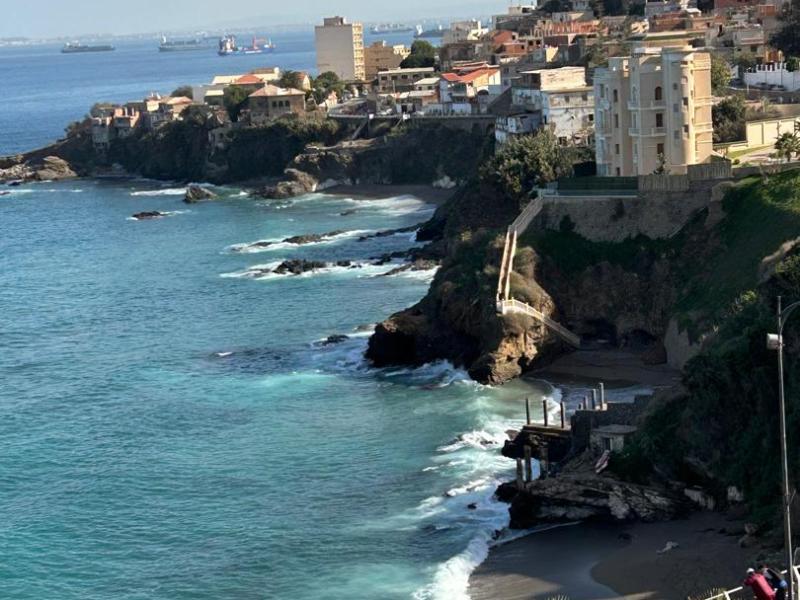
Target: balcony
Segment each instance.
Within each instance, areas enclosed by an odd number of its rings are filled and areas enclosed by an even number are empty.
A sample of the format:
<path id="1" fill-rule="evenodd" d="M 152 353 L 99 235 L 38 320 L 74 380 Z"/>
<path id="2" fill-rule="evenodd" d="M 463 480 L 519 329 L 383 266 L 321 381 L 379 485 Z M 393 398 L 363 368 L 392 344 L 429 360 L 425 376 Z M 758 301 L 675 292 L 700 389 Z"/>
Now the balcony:
<path id="1" fill-rule="evenodd" d="M 656 137 L 665 135 L 665 127 L 645 127 L 641 128 L 635 127 L 631 127 L 628 131 L 630 136 L 652 137 Z"/>

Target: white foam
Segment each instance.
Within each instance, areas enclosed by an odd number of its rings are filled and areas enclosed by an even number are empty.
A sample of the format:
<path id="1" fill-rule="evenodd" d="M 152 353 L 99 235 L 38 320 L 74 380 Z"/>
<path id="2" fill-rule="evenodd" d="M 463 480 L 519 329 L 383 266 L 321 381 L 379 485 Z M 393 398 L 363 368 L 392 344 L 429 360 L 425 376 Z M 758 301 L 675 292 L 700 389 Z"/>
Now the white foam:
<path id="1" fill-rule="evenodd" d="M 282 273 L 269 273 L 264 270 L 273 270 L 285 261 L 281 260 L 264 264 L 254 265 L 244 270 L 224 273 L 219 276 L 227 278 L 250 278 L 262 280 L 273 280 L 283 278 L 306 278 L 325 275 L 349 275 L 357 277 L 374 277 L 377 271 L 385 267 L 363 262 L 351 261 L 351 266 L 342 266 L 331 263 L 327 266 L 305 271 L 299 274 L 294 274 L 290 272 Z M 364 337 L 368 337 L 372 332 L 368 332 Z"/>
<path id="2" fill-rule="evenodd" d="M 187 188 L 185 187 L 181 187 L 179 188 L 165 188 L 154 190 L 146 190 L 131 192 L 130 196 L 177 196 L 186 194 Z"/>
<path id="3" fill-rule="evenodd" d="M 334 243 L 346 239 L 351 238 L 369 233 L 369 230 L 353 230 L 325 237 L 319 241 L 317 241 L 299 244 L 282 241 L 294 236 L 287 236 L 283 238 L 275 239 L 267 239 L 257 240 L 253 242 L 239 243 L 227 247 L 228 251 L 245 254 L 254 253 L 269 252 L 279 250 L 291 249 L 308 246 L 313 246 Z M 252 246 L 258 243 L 269 243 L 269 246 L 254 247 Z"/>
<path id="4" fill-rule="evenodd" d="M 347 198 L 343 200 L 349 204 L 353 204 L 364 210 L 374 210 L 383 214 L 395 216 L 401 216 L 409 214 L 432 214 L 435 210 L 435 205 L 430 204 L 411 195 L 401 195 L 399 196 L 376 200 Z"/>

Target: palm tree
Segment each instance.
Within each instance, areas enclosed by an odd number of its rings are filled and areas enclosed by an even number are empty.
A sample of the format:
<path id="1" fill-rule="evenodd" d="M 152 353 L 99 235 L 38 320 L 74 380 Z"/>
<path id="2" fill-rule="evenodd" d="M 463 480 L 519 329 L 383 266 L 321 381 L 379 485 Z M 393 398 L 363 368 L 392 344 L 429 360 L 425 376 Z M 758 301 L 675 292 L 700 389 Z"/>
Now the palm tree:
<path id="1" fill-rule="evenodd" d="M 788 133 L 788 132 L 780 135 L 776 141 L 774 146 L 778 156 L 785 158 L 787 162 L 791 161 L 793 155 L 800 155 L 800 138 L 794 133 Z"/>

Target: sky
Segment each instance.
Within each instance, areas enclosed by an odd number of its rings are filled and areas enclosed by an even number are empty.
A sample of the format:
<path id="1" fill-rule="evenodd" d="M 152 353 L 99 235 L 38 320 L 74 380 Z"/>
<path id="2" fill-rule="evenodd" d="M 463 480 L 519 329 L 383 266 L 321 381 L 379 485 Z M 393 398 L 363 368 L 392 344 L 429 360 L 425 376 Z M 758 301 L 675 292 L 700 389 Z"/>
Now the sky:
<path id="1" fill-rule="evenodd" d="M 217 0 L 136 0 L 129 2 L 90 0 L 0 0 L 0 37 L 57 37 L 96 33 L 125 34 L 209 28 L 308 24 L 320 21 L 323 16 L 342 15 L 353 21 L 372 22 L 386 20 L 414 23 L 424 18 L 460 18 L 504 12 L 509 0 L 405 0 L 401 2 L 365 0 L 237 0 L 228 3 Z"/>

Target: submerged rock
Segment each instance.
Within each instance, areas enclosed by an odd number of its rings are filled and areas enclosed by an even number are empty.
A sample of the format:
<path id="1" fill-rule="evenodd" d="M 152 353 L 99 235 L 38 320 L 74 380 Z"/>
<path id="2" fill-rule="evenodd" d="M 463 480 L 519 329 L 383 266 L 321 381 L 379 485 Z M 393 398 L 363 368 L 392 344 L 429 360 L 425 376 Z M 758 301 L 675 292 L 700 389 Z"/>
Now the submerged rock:
<path id="1" fill-rule="evenodd" d="M 190 185 L 187 189 L 184 198 L 184 203 L 195 203 L 204 200 L 208 200 L 218 198 L 217 194 L 210 190 L 197 185 Z"/>
<path id="2" fill-rule="evenodd" d="M 283 239 L 284 244 L 285 243 L 300 245 L 312 243 L 317 243 L 336 236 L 346 232 L 342 230 L 337 230 L 326 233 L 318 234 L 302 234 Z"/>
<path id="3" fill-rule="evenodd" d="M 350 339 L 349 336 L 342 334 L 334 334 L 329 336 L 325 340 L 320 341 L 318 345 L 322 346 L 326 346 L 333 345 L 341 343 Z"/>
<path id="4" fill-rule="evenodd" d="M 144 211 L 132 215 L 132 218 L 138 220 L 144 220 L 158 218 L 166 216 L 166 214 L 158 211 Z"/>

